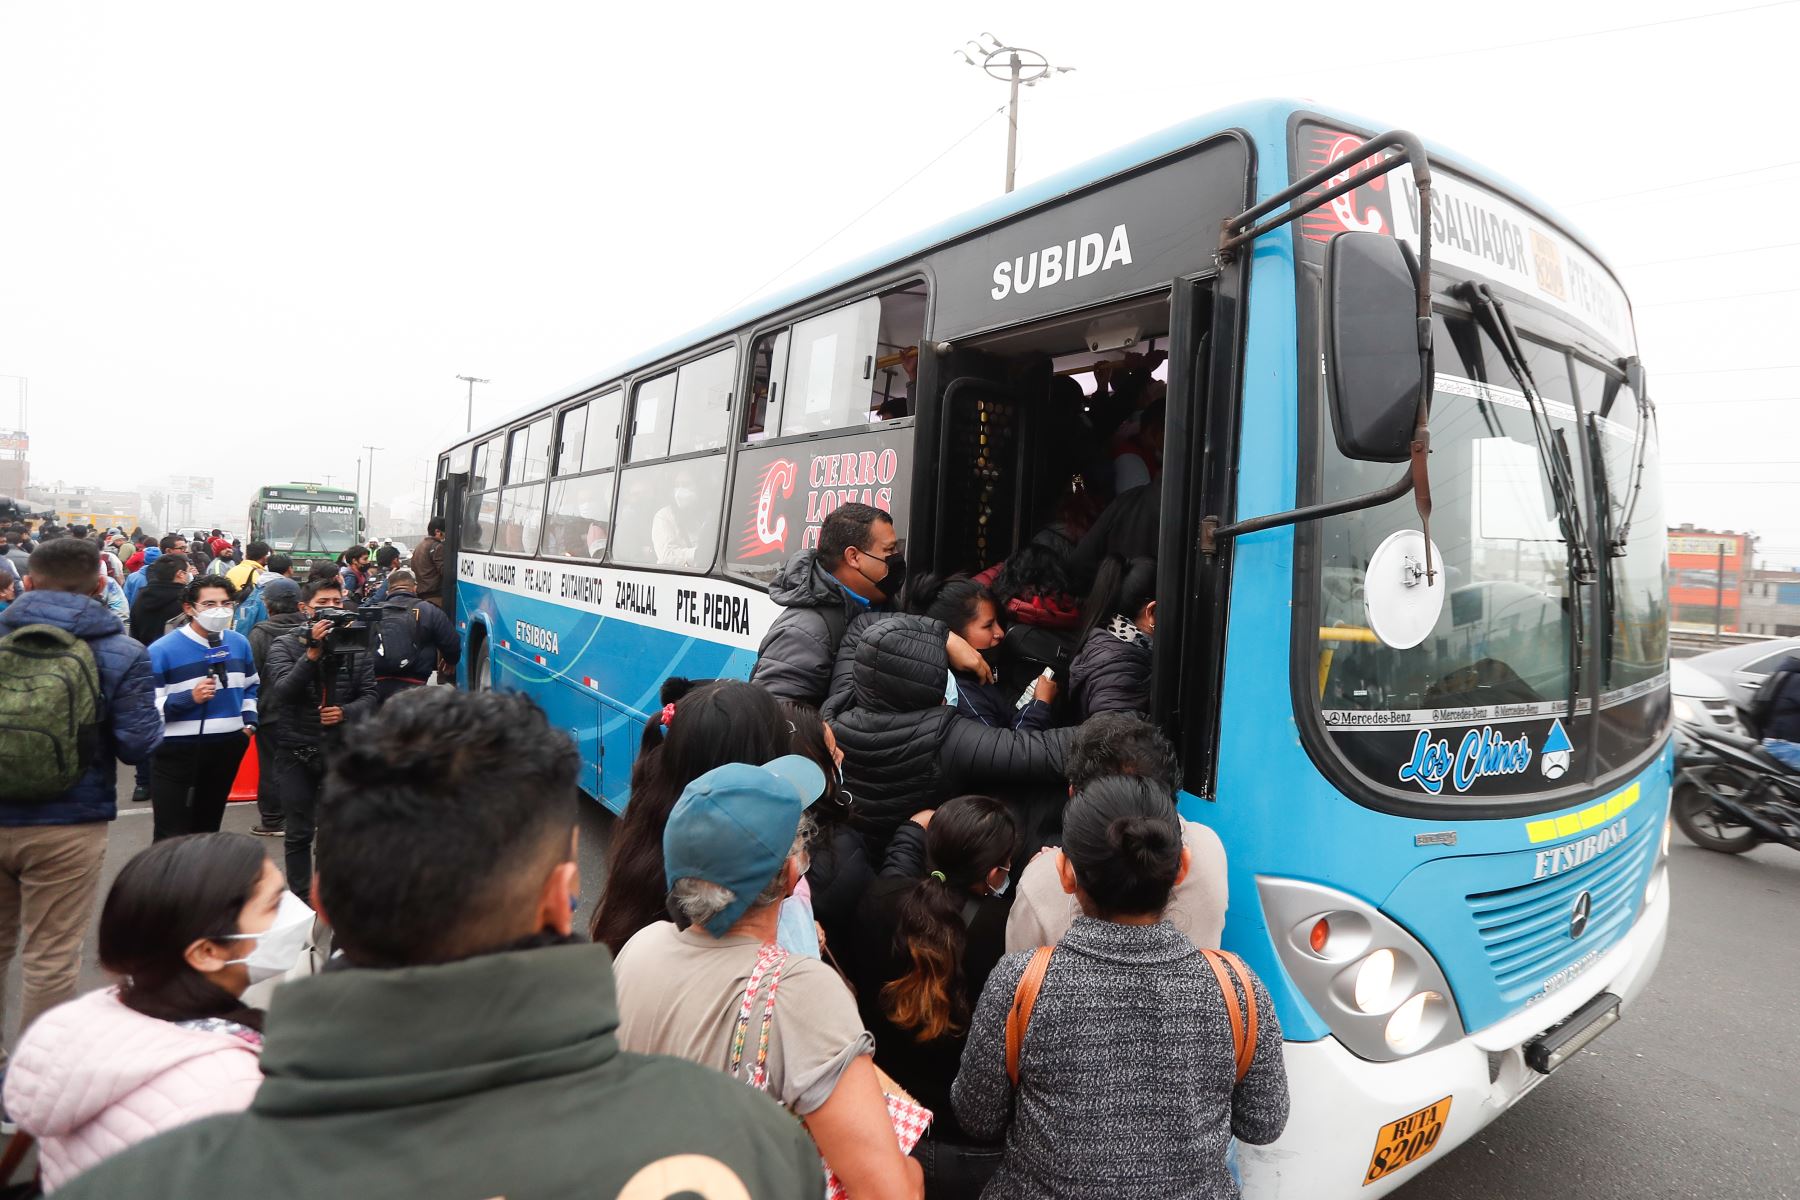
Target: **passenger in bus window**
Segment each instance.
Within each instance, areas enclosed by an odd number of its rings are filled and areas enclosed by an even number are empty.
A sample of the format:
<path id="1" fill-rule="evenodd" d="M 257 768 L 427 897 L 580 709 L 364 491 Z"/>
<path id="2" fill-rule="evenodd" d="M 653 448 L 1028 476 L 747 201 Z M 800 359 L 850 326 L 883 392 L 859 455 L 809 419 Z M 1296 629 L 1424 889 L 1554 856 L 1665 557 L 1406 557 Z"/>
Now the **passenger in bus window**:
<path id="1" fill-rule="evenodd" d="M 1076 716 L 1082 720 L 1097 713 L 1119 712 L 1148 713 L 1150 707 L 1152 652 L 1151 644 L 1155 629 L 1157 572 L 1155 561 L 1145 558 L 1126 559 L 1113 554 L 1103 562 L 1085 607 L 1084 635 L 1081 647 L 1070 667 L 1070 680 Z"/>
<path id="2" fill-rule="evenodd" d="M 1070 796 L 1107 777 L 1127 776 L 1149 780 L 1172 797 L 1180 791 L 1182 776 L 1175 748 L 1153 723 L 1132 714 L 1097 715 L 1077 731 L 1068 750 L 1067 770 Z M 1190 855 L 1190 870 L 1173 888 L 1163 915 L 1198 949 L 1218 949 L 1228 907 L 1227 858 L 1220 836 L 1208 826 L 1177 816 L 1184 846 Z M 1055 853 L 1046 851 L 1035 856 L 1017 877 L 1006 931 L 1006 952 L 1013 953 L 1059 942 L 1081 911 L 1075 897 L 1060 888 Z"/>
<path id="3" fill-rule="evenodd" d="M 997 1197 L 1179 1196 L 1223 1200 L 1240 1195 L 1227 1163 L 1231 1138 L 1258 1145 L 1276 1141 L 1288 1122 L 1289 1098 L 1281 1030 L 1267 989 L 1244 967 L 1247 997 L 1231 982 L 1233 999 L 1256 1006 L 1256 1044 L 1240 1081 L 1235 1050 L 1244 1023 L 1234 1016 L 1211 965 L 1163 915 L 1173 888 L 1192 868 L 1167 790 L 1146 779 L 1111 776 L 1080 790 L 1067 806 L 1063 850 L 1054 857 L 1061 889 L 1075 897 L 1082 912 L 1050 955 L 1015 1061 L 1010 1065 L 1005 1028 L 1032 953 L 1009 954 L 996 965 L 976 1009 L 952 1095 L 958 1121 L 974 1137 L 1006 1138 L 1002 1164 L 983 1195 Z"/>
<path id="4" fill-rule="evenodd" d="M 682 469 L 676 473 L 668 504 L 661 507 L 654 515 L 651 528 L 651 543 L 656 562 L 660 565 L 691 567 L 695 565 L 699 548 L 708 537 L 707 530 L 712 515 L 709 507 L 703 506 L 693 471 Z"/>
<path id="5" fill-rule="evenodd" d="M 967 576 L 941 577 L 930 574 L 914 581 L 907 590 L 907 610 L 943 623 L 977 651 L 990 658 L 997 656 L 1006 634 L 993 593 Z M 1008 694 L 998 682 L 985 682 L 971 674 L 957 672 L 957 714 L 993 727 L 1027 731 L 1050 728 L 1059 685 L 1052 679 L 1039 674 L 1024 693 Z"/>

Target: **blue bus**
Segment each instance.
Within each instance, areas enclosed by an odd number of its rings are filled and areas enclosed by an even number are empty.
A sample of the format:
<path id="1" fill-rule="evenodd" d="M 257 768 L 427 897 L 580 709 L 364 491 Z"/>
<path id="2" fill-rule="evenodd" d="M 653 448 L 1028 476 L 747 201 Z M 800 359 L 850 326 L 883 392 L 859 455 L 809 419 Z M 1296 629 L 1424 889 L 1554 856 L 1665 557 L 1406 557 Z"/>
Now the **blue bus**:
<path id="1" fill-rule="evenodd" d="M 1158 133 L 607 370 L 453 446 L 439 458 L 436 510 L 448 521 L 463 685 L 528 692 L 579 744 L 587 793 L 621 811 L 638 738 L 667 676 L 746 678 L 776 609 L 765 585 L 839 503 L 886 508 L 919 569 L 986 568 L 1054 520 L 1094 448 L 1082 415 L 1110 375 L 1149 372 L 1166 401 L 1159 470 L 1147 494 L 1159 508 L 1152 710 L 1186 763 L 1181 812 L 1219 832 L 1230 858 L 1226 941 L 1268 981 L 1282 1023 L 1295 1105 L 1282 1140 L 1242 1152 L 1250 1197 L 1377 1196 L 1403 1184 L 1510 1107 L 1631 1009 L 1659 960 L 1668 919 L 1669 688 L 1666 565 L 1656 429 L 1627 299 L 1614 274 L 1568 224 L 1530 196 L 1433 145 L 1303 104 L 1264 101 Z"/>

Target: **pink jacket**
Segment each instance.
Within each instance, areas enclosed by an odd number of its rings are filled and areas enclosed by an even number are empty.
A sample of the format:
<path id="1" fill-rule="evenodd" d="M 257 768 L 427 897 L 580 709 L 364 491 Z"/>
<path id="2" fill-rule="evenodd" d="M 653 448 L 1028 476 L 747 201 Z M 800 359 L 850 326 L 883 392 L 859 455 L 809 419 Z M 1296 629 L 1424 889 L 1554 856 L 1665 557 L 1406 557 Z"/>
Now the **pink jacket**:
<path id="1" fill-rule="evenodd" d="M 4 1102 L 8 1114 L 38 1141 L 44 1188 L 49 1192 L 104 1159 L 150 1136 L 208 1115 L 246 1109 L 261 1082 L 258 1047 L 232 1033 L 194 1030 L 136 1012 L 122 1004 L 114 990 L 103 988 L 43 1013 L 22 1036 L 5 1075 Z"/>

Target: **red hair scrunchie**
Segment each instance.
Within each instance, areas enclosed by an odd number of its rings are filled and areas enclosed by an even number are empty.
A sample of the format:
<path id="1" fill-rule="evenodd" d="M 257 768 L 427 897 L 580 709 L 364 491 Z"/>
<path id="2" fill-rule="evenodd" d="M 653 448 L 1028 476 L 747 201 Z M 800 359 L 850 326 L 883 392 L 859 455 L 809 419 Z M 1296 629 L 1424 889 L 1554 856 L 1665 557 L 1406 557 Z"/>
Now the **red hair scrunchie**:
<path id="1" fill-rule="evenodd" d="M 670 703 L 665 705 L 661 711 L 660 724 L 666 728 L 671 726 L 675 713 L 676 707 L 674 703 Z"/>

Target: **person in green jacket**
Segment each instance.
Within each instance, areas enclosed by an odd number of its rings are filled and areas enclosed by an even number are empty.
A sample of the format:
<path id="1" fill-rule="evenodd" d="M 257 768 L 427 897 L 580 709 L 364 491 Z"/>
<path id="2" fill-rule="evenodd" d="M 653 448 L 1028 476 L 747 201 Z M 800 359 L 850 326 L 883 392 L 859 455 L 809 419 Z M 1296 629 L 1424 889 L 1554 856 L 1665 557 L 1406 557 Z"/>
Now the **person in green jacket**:
<path id="1" fill-rule="evenodd" d="M 610 956 L 573 933 L 578 757 L 568 737 L 521 695 L 422 688 L 398 697 L 349 735 L 321 797 L 313 902 L 342 952 L 321 974 L 280 985 L 269 1008 L 261 1062 L 265 1079 L 248 1111 L 188 1124 L 110 1158 L 59 1188 L 59 1200 L 137 1196 L 294 1198 L 417 1197 L 438 1200 L 657 1200 L 681 1194 L 721 1200 L 793 1200 L 825 1194 L 821 1158 L 799 1122 L 768 1097 L 719 1071 L 676 1059 L 621 1051 Z"/>

